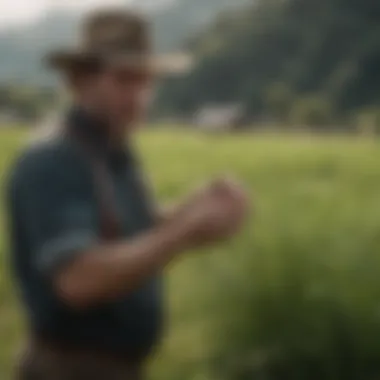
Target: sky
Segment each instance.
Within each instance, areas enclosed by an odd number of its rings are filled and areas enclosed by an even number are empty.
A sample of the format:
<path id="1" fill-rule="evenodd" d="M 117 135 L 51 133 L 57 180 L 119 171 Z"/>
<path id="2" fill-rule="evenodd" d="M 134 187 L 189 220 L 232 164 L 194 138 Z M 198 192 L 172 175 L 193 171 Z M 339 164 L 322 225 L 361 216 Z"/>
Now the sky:
<path id="1" fill-rule="evenodd" d="M 41 16 L 50 9 L 59 8 L 66 9 L 70 9 L 74 11 L 81 11 L 98 6 L 121 4 L 127 4 L 133 0 L 0 0 L 0 28 L 5 28 L 8 26 L 16 25 L 21 23 L 30 22 Z"/>

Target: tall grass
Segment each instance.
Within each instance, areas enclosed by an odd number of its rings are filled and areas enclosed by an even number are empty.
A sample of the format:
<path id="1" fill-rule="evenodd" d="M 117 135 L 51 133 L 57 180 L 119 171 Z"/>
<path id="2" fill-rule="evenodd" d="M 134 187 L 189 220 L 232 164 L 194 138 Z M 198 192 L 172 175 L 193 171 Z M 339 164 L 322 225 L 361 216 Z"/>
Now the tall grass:
<path id="1" fill-rule="evenodd" d="M 168 333 L 152 366 L 152 380 L 270 380 L 274 379 L 331 380 L 349 379 L 372 380 L 380 377 L 380 148 L 376 141 L 341 137 L 269 136 L 245 135 L 212 137 L 194 133 L 153 131 L 144 133 L 139 141 L 145 165 L 160 199 L 164 201 L 182 196 L 197 183 L 225 173 L 232 173 L 245 183 L 255 206 L 255 213 L 243 232 L 234 241 L 200 252 L 189 253 L 168 269 Z M 4 267 L 0 274 L 0 337 L 0 379 L 6 379 L 10 369 L 10 356 L 20 339 L 21 324 Z M 4 171 L 22 137 L 13 138 L 9 132 L 3 132 L 0 162 Z"/>

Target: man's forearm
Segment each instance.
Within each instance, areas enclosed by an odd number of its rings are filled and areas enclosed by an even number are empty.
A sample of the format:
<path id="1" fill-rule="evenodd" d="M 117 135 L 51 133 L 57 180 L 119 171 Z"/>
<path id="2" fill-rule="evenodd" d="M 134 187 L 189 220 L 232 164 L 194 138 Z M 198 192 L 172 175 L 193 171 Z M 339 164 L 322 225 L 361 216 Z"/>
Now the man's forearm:
<path id="1" fill-rule="evenodd" d="M 180 224 L 167 222 L 144 234 L 129 241 L 95 247 L 81 255 L 57 276 L 55 283 L 58 292 L 63 299 L 70 305 L 77 308 L 87 308 L 109 299 L 115 298 L 132 291 L 148 278 L 163 268 L 180 252 L 188 248 L 187 230 Z"/>

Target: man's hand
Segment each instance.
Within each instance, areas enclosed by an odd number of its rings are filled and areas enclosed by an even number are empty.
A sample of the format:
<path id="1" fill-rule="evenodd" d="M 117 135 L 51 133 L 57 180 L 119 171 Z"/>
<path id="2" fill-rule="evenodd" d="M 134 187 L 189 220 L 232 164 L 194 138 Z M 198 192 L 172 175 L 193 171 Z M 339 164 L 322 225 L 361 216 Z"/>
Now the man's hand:
<path id="1" fill-rule="evenodd" d="M 172 222 L 183 224 L 188 232 L 189 245 L 194 246 L 216 242 L 231 237 L 240 230 L 248 212 L 248 199 L 242 188 L 237 182 L 230 179 L 221 179 L 212 182 L 210 185 L 200 189 L 187 200 L 177 211 L 173 216 Z"/>

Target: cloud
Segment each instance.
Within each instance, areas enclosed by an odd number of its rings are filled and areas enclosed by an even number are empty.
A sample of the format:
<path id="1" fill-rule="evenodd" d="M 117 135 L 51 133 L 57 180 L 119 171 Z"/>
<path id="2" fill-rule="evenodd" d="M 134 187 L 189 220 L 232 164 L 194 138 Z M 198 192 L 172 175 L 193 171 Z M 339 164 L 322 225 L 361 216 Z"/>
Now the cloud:
<path id="1" fill-rule="evenodd" d="M 15 21 L 22 21 L 34 18 L 35 17 L 46 9 L 49 5 L 47 0 L 0 0 L 0 19 L 2 23 L 11 23 Z"/>

